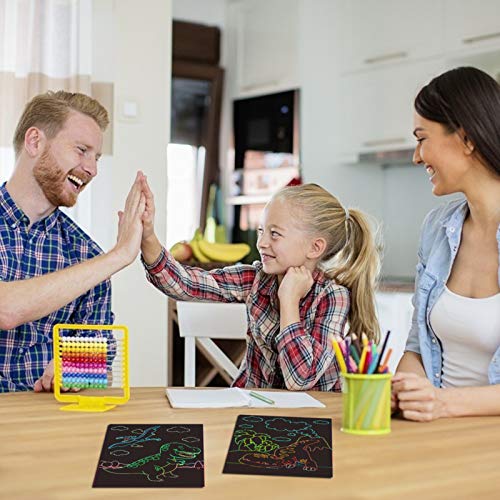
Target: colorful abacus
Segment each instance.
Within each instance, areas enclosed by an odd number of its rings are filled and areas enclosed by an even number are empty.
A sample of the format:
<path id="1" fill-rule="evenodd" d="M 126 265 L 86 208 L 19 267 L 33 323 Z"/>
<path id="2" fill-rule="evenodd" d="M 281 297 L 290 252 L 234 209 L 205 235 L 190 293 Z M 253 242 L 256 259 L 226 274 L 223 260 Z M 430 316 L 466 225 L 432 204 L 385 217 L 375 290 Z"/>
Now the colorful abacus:
<path id="1" fill-rule="evenodd" d="M 106 411 L 112 408 L 117 404 L 122 404 L 128 401 L 129 397 L 128 362 L 128 330 L 126 326 L 118 325 L 81 325 L 59 324 L 54 327 L 53 337 L 54 343 L 54 393 L 57 401 L 74 403 L 60 408 L 62 410 L 85 411 Z M 113 330 L 113 335 L 103 336 L 102 331 Z"/>
<path id="2" fill-rule="evenodd" d="M 105 389 L 108 383 L 107 374 L 107 338 L 101 338 L 64 336 L 59 338 L 62 373 L 62 386 L 69 389 L 74 388 L 94 388 Z"/>

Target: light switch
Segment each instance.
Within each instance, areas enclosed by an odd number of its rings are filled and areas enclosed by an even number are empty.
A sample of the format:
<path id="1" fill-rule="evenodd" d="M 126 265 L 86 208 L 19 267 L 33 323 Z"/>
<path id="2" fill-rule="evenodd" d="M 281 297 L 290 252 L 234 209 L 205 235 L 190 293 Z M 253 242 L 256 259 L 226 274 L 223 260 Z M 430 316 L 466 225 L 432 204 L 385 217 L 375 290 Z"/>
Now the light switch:
<path id="1" fill-rule="evenodd" d="M 138 114 L 138 109 L 137 102 L 133 101 L 124 101 L 123 104 L 123 116 L 126 118 L 136 118 Z"/>

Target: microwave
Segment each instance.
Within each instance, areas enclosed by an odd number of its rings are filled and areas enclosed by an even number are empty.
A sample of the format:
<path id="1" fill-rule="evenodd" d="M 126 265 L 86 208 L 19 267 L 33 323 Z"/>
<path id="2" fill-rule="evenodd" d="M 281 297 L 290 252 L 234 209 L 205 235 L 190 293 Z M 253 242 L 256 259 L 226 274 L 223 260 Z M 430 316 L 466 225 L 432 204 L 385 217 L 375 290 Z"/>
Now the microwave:
<path id="1" fill-rule="evenodd" d="M 259 151 L 277 153 L 295 153 L 297 146 L 297 133 L 298 89 L 283 92 L 248 98 L 235 100 L 233 104 L 233 121 L 235 156 L 235 168 L 245 168 L 245 152 L 250 151 Z"/>

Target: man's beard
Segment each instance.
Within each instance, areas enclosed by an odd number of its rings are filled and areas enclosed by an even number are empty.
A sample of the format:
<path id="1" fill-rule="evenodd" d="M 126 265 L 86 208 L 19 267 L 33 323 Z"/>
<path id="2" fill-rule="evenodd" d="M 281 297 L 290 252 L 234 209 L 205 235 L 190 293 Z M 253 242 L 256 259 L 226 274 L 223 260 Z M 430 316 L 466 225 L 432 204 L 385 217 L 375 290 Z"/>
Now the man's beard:
<path id="1" fill-rule="evenodd" d="M 66 184 L 68 175 L 73 172 L 64 172 L 57 161 L 47 147 L 34 167 L 33 172 L 35 178 L 47 199 L 53 206 L 57 207 L 61 206 L 68 207 L 74 206 L 77 200 L 78 194 L 68 190 Z"/>

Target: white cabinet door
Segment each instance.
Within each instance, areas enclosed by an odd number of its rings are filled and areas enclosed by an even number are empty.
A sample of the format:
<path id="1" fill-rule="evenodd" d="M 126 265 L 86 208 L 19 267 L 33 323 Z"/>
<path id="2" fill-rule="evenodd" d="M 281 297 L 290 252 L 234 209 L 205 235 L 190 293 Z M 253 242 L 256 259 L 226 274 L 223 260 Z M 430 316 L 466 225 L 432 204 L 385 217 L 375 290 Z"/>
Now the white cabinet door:
<path id="1" fill-rule="evenodd" d="M 351 153 L 359 154 L 365 152 L 388 151 L 415 147 L 415 140 L 412 134 L 413 128 L 413 105 L 414 99 L 420 88 L 432 78 L 443 71 L 443 62 L 419 62 L 375 69 L 343 76 L 341 84 L 344 101 L 345 142 L 342 151 L 347 156 Z"/>
<path id="2" fill-rule="evenodd" d="M 500 0 L 478 0 L 474 1 L 466 0 L 445 0 L 445 9 L 444 13 L 445 25 L 445 42 L 446 50 L 451 51 L 461 51 L 468 50 L 473 51 L 500 48 Z"/>
<path id="3" fill-rule="evenodd" d="M 349 0 L 349 8 L 344 26 L 343 38 L 346 45 L 345 53 L 346 57 L 343 63 L 344 70 L 372 67 L 385 63 L 396 63 L 410 59 L 412 60 L 435 55 L 441 53 L 443 44 L 442 39 L 443 26 L 442 15 L 442 0 Z"/>
<path id="4" fill-rule="evenodd" d="M 273 0 L 269 1 L 253 0 L 247 0 L 238 4 L 237 21 L 237 91 L 240 96 L 252 93 L 265 93 L 297 87 L 298 79 L 298 53 L 297 49 L 298 31 L 298 0 Z"/>

